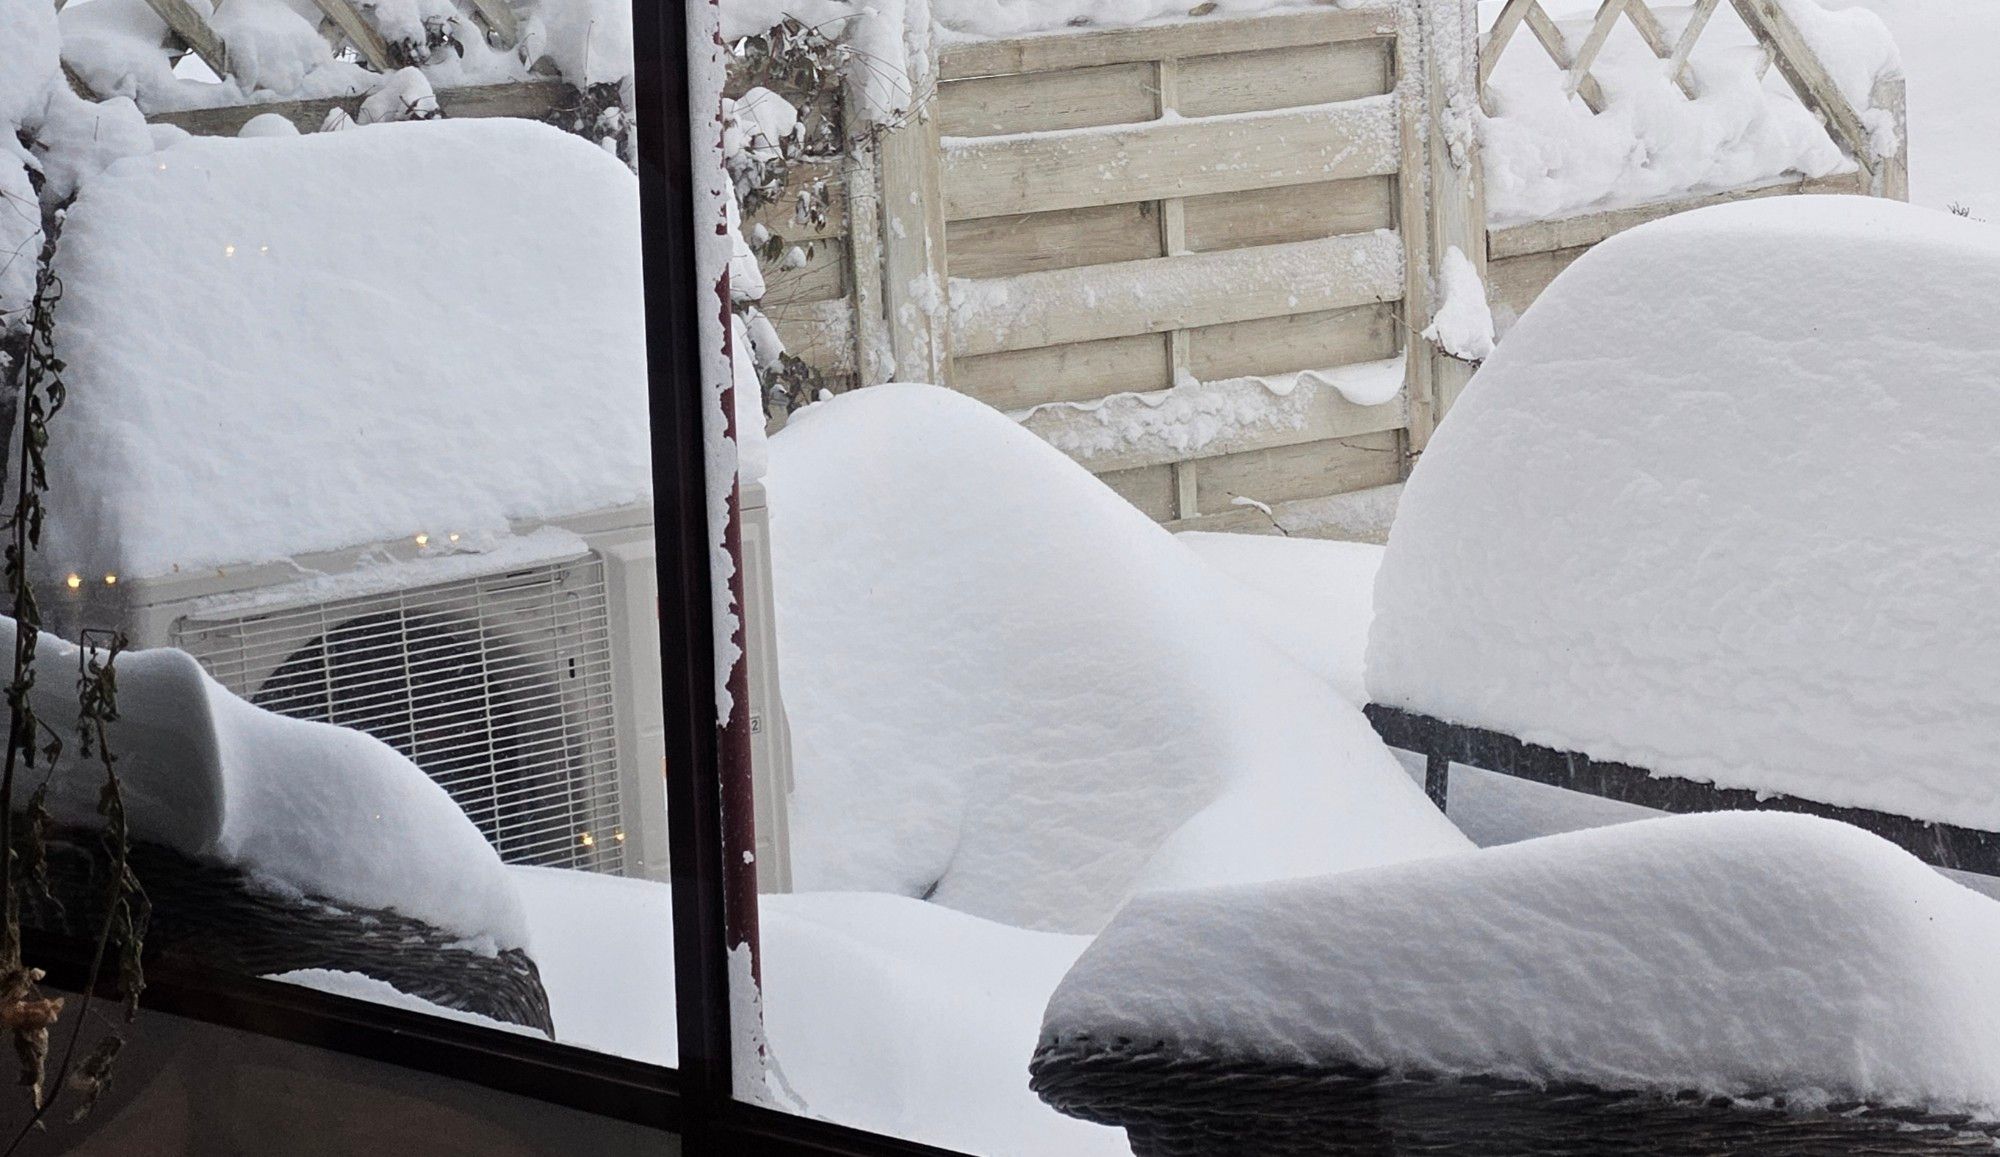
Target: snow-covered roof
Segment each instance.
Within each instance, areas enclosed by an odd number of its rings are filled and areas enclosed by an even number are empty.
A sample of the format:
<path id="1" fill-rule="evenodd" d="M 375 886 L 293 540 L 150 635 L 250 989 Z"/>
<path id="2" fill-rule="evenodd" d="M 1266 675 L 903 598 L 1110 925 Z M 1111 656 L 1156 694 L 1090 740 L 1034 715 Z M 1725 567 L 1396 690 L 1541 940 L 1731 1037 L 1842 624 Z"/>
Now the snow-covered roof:
<path id="1" fill-rule="evenodd" d="M 1408 483 L 1379 578 L 1366 677 L 1374 700 L 1677 776 L 1985 828 L 2000 828 L 2000 781 L 1991 768 L 2000 739 L 2000 604 L 1990 596 L 1993 560 L 2000 557 L 2000 311 L 2000 228 L 1892 202 L 1832 197 L 1775 199 L 1684 214 L 1613 238 L 1579 260 L 1531 307 L 1442 423 Z"/>
<path id="2" fill-rule="evenodd" d="M 1466 848 L 1468 842 L 1432 807 L 1340 692 L 1260 636 L 1246 593 L 1074 462 L 999 412 L 962 395 L 926 385 L 860 389 L 800 412 L 771 443 L 769 485 L 778 639 L 797 768 L 792 820 L 794 872 L 801 889 L 895 891 L 1015 925 L 1058 931 L 1093 931 L 1131 890 L 1316 873 Z"/>
<path id="3" fill-rule="evenodd" d="M 2000 905 L 1941 876 L 1893 845 L 1851 827 L 1810 817 L 1742 813 L 1657 819 L 1314 879 L 1136 897 L 1102 932 L 1051 997 L 1043 1038 L 1164 1041 L 1195 1055 L 1592 1083 L 1603 1087 L 1733 1095 L 1786 1094 L 1806 1104 L 1853 1100 L 1990 1113 L 2000 1108 L 2000 990 L 1989 962 L 2000 948 Z"/>
<path id="4" fill-rule="evenodd" d="M 648 499 L 650 479 L 636 180 L 621 162 L 591 143 L 532 121 L 493 119 L 394 124 L 283 139 L 194 139 L 114 164 L 88 185 L 70 213 L 58 261 L 65 285 L 56 340 L 68 368 L 69 404 L 52 423 L 50 519 L 43 560 L 51 572 L 141 576 L 257 562 L 435 532 L 505 531 L 510 522 L 580 514 Z"/>

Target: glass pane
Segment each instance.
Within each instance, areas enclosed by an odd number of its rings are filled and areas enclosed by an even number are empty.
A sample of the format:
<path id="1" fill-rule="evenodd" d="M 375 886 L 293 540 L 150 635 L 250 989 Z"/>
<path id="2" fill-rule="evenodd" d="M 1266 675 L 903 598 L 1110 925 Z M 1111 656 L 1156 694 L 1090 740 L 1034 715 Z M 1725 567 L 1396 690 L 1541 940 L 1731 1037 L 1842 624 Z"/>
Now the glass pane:
<path id="1" fill-rule="evenodd" d="M 1989 771 L 2000 639 L 1973 569 L 1994 552 L 1995 239 L 1990 7 L 1958 0 L 1785 0 L 1784 4 L 1438 0 L 1322 5 L 1067 2 L 785 7 L 721 0 L 711 79 L 727 186 L 735 429 L 741 576 L 752 733 L 724 788 L 755 796 L 728 863 L 759 902 L 735 921 L 743 1098 L 971 1153 L 1614 1152 L 1686 1135 L 1688 1152 L 1989 1143 L 2000 1115 L 1980 946 L 2000 929 Z"/>
<path id="2" fill-rule="evenodd" d="M 678 1157 L 680 1139 L 669 1133 L 482 1087 L 470 1082 L 142 1009 L 119 1058 L 116 1081 L 87 1119 L 30 1137 L 18 1151 L 28 1154 L 71 1154 L 77 1157 L 253 1152 L 277 1157 L 402 1150 L 413 1136 L 424 1138 L 425 1152 L 458 1157 L 521 1157 L 575 1148 L 621 1157 Z M 11 1106 L 5 1119 L 19 1120 Z"/>
<path id="3" fill-rule="evenodd" d="M 109 970 L 131 942 L 222 967 L 667 1066 L 675 1062 L 658 610 L 629 14 L 619 5 L 506 3 L 150 5 L 136 0 L 8 0 L 0 9 L 0 370 L 5 373 L 9 552 L 26 563 L 2 610 L 44 632 L 20 654 L 35 673 L 6 763 L 24 923 L 93 942 L 111 915 Z M 73 1056 L 59 1023 L 47 1076 L 80 1062 L 105 1029 L 93 1021 Z"/>

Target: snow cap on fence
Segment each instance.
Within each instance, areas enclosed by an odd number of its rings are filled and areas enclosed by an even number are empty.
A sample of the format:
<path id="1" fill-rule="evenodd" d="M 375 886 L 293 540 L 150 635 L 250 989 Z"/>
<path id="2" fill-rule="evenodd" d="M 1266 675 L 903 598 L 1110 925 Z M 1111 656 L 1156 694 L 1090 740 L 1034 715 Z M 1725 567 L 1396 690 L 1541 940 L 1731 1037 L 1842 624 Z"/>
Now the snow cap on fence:
<path id="1" fill-rule="evenodd" d="M 1529 309 L 1440 427 L 1408 484 L 1380 575 L 1367 666 L 1374 701 L 1672 775 L 1983 828 L 2000 828 L 2000 784 L 1990 769 L 2000 741 L 2000 602 L 1990 597 L 1993 560 L 2000 555 L 2000 477 L 1994 449 L 2000 405 L 2000 229 L 1937 212 L 1860 197 L 1776 198 L 1683 214 L 1613 238 L 1579 260 Z"/>

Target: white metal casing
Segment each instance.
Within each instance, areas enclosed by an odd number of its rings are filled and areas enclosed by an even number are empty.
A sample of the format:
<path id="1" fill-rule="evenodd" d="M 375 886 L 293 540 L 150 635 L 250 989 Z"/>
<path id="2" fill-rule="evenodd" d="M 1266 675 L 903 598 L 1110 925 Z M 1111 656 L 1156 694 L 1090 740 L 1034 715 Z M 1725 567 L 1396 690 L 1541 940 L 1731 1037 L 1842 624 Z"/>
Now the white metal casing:
<path id="1" fill-rule="evenodd" d="M 484 643 L 489 634 L 544 638 L 560 628 L 588 637 L 547 655 L 586 654 L 582 666 L 605 677 L 588 691 L 581 732 L 564 738 L 565 761 L 594 746 L 605 747 L 613 771 L 590 788 L 610 803 L 568 801 L 605 822 L 569 834 L 599 849 L 571 864 L 662 880 L 668 876 L 664 737 L 656 561 L 650 507 L 629 507 L 543 524 L 517 524 L 512 535 L 477 551 L 452 545 L 445 530 L 433 535 L 257 565 L 155 577 L 93 576 L 51 592 L 44 602 L 50 628 L 73 639 L 87 629 L 123 631 L 134 647 L 184 646 L 226 686 L 249 699 L 268 692 L 274 674 L 321 639 L 330 654 L 338 625 L 386 606 L 397 607 L 397 636 L 407 644 L 409 621 L 479 606 L 482 664 L 501 648 Z M 747 615 L 759 800 L 759 881 L 786 888 L 771 872 L 788 872 L 788 846 L 784 835 L 789 783 L 789 739 L 776 686 L 774 641 L 770 627 L 769 556 L 759 488 L 745 548 Z M 556 819 L 545 791 L 520 791 L 509 797 L 496 790 L 481 821 L 547 826 Z M 561 599 L 570 609 L 521 624 L 503 617 L 522 613 L 520 591 L 531 582 L 551 605 Z M 251 623 L 266 636 L 255 649 L 242 641 Z M 217 646 L 208 635 L 217 630 L 236 633 Z M 580 660 L 566 659 L 573 683 Z M 420 695 L 405 711 L 422 710 Z"/>

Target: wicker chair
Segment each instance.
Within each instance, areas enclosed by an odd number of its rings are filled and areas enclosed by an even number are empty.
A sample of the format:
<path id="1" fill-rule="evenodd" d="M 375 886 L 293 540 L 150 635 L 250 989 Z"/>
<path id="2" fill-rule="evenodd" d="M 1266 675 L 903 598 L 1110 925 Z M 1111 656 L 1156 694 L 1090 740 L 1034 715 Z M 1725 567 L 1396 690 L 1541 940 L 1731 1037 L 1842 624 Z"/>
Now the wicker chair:
<path id="1" fill-rule="evenodd" d="M 1339 1063 L 1287 1064 L 1183 1050 L 1165 1042 L 1106 1041 L 1080 1037 L 1045 1041 L 1030 1062 L 1031 1087 L 1047 1104 L 1070 1116 L 1125 1129 L 1136 1157 L 1385 1157 L 1422 1154 L 1426 1157 L 1578 1157 L 1619 1154 L 1679 1157 L 1750 1154 L 1766 1157 L 1947 1154 L 2000 1150 L 2000 1124 L 1857 1102 L 1799 1111 L 1772 1100 L 1744 1101 L 1617 1091 L 1582 1085 L 1538 1085 L 1486 1077 L 1445 1078 L 1423 1073 L 1394 1074 Z"/>
<path id="2" fill-rule="evenodd" d="M 435 1004 L 554 1035 L 550 1007 L 535 962 L 519 948 L 487 955 L 461 945 L 462 937 L 397 912 L 361 908 L 320 897 L 286 895 L 258 884 L 239 869 L 200 861 L 165 846 L 135 843 L 129 860 L 153 907 L 146 941 L 147 953 L 242 975 L 265 976 L 303 969 L 327 969 L 363 974 Z M 74 937 L 97 937 L 110 861 L 98 834 L 79 830 L 52 832 L 48 848 L 48 894 L 24 905 L 23 920 L 28 927 Z"/>

